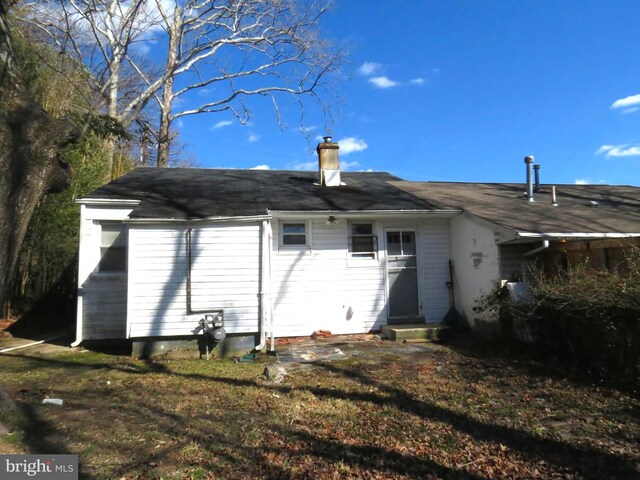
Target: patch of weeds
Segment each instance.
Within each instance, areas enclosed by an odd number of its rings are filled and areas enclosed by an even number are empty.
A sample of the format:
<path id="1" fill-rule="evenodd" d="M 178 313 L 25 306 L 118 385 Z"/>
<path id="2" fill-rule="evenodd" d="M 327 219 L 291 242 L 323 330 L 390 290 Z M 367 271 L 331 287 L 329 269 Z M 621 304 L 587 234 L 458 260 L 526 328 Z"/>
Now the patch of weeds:
<path id="1" fill-rule="evenodd" d="M 205 469 L 201 468 L 197 468 L 193 470 L 189 470 L 186 475 L 188 476 L 182 476 L 180 477 L 181 479 L 188 478 L 192 480 L 205 480 L 209 478 L 208 473 Z"/>
<path id="2" fill-rule="evenodd" d="M 98 446 L 94 444 L 90 444 L 83 448 L 81 455 L 86 456 L 90 456 L 95 453 L 99 450 Z"/>
<path id="3" fill-rule="evenodd" d="M 15 431 L 17 432 L 11 432 L 7 434 L 5 434 L 2 438 L 3 441 L 9 444 L 19 444 L 24 441 L 24 433 L 20 431 Z"/>

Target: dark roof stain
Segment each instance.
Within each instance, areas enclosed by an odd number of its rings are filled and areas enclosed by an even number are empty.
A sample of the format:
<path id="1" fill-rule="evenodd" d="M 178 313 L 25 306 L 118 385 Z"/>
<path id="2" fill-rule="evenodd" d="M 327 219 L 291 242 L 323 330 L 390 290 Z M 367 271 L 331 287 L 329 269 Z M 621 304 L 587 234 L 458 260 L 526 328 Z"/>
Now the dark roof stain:
<path id="1" fill-rule="evenodd" d="M 388 182 L 401 179 L 387 173 L 377 172 L 343 172 L 340 177 L 346 185 L 335 187 L 324 187 L 317 185 L 318 174 L 313 172 L 262 170 L 212 169 L 177 168 L 173 169 L 137 168 L 85 196 L 86 199 L 117 199 L 142 201 L 131 213 L 131 218 L 148 219 L 201 219 L 215 217 L 264 215 L 269 210 L 294 211 L 354 211 L 425 210 L 434 209 L 432 204 L 393 186 Z"/>
<path id="2" fill-rule="evenodd" d="M 640 188 L 631 186 L 587 185 L 556 185 L 557 207 L 552 205 L 551 185 L 542 185 L 540 193 L 534 193 L 534 202 L 528 202 L 524 195 L 527 185 L 512 183 L 466 183 L 393 181 L 392 184 L 405 191 L 428 201 L 438 208 L 457 208 L 493 223 L 518 232 L 529 233 L 640 233 Z"/>

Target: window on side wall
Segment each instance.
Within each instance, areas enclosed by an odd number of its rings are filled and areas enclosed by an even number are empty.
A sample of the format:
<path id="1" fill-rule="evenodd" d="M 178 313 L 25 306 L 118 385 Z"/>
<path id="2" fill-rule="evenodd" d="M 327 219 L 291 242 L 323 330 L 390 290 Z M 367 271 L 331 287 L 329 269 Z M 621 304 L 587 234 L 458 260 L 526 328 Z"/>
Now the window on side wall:
<path id="1" fill-rule="evenodd" d="M 308 238 L 308 226 L 306 222 L 287 222 L 281 223 L 280 230 L 280 245 L 283 247 L 305 247 L 309 245 Z"/>
<path id="2" fill-rule="evenodd" d="M 349 250 L 351 258 L 358 259 L 377 259 L 377 237 L 373 232 L 373 223 L 350 223 Z"/>
<path id="3" fill-rule="evenodd" d="M 100 261 L 98 267 L 99 272 L 115 273 L 120 272 L 126 272 L 127 262 L 127 237 L 124 225 L 115 223 L 107 223 L 101 225 Z"/>

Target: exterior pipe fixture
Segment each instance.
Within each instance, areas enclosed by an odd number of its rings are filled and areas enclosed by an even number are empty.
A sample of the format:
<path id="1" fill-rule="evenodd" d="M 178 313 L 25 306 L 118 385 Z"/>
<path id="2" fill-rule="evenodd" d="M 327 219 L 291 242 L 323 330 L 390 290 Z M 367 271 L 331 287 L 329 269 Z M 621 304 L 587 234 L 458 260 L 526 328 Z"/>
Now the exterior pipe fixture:
<path id="1" fill-rule="evenodd" d="M 525 252 L 522 256 L 525 257 L 533 255 L 538 253 L 544 250 L 549 248 L 550 244 L 549 240 L 543 240 L 542 244 L 541 246 L 529 251 Z"/>
<path id="2" fill-rule="evenodd" d="M 529 202 L 534 202 L 533 193 L 532 170 L 532 165 L 534 161 L 534 156 L 527 156 L 523 159 L 526 165 L 526 178 L 527 188 L 526 197 Z"/>
<path id="3" fill-rule="evenodd" d="M 271 282 L 270 265 L 270 253 L 271 225 L 270 221 L 266 220 L 262 222 L 261 235 L 261 269 L 260 290 L 259 295 L 260 301 L 259 328 L 260 342 L 254 348 L 255 351 L 260 351 L 266 346 L 267 334 L 266 328 L 267 326 L 267 319 L 270 315 L 270 308 L 271 300 L 269 292 Z"/>
<path id="4" fill-rule="evenodd" d="M 552 186 L 552 206 L 558 207 L 556 206 L 558 206 L 556 194 L 556 186 Z"/>
<path id="5" fill-rule="evenodd" d="M 534 165 L 533 165 L 535 181 L 534 190 L 532 190 L 536 193 L 540 193 L 540 164 L 536 164 Z"/>

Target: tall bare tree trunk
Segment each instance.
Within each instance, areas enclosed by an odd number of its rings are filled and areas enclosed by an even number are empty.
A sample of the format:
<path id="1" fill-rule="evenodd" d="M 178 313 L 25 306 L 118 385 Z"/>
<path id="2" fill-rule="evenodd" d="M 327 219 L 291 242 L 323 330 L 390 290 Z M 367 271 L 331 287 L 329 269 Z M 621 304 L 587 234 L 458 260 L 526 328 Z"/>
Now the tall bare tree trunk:
<path id="1" fill-rule="evenodd" d="M 157 166 L 166 168 L 168 165 L 171 145 L 170 130 L 173 100 L 173 93 L 174 75 L 169 75 L 163 85 L 163 94 L 160 109 L 160 120 L 157 159 Z M 178 15 L 178 9 L 175 10 L 173 23 L 168 30 L 169 38 L 169 44 L 165 68 L 165 72 L 175 70 L 177 61 L 177 54 L 180 32 L 182 28 L 182 23 Z"/>
<path id="2" fill-rule="evenodd" d="M 71 172 L 67 165 L 59 159 L 59 153 L 64 146 L 74 140 L 75 134 L 70 124 L 64 121 L 53 119 L 33 100 L 13 52 L 8 21 L 8 9 L 14 2 L 10 0 L 0 0 L 0 79 L 0 97 L 2 104 L 0 111 L 0 306 L 6 302 L 15 276 L 18 256 L 34 211 L 46 193 L 63 191 L 69 185 Z"/>

